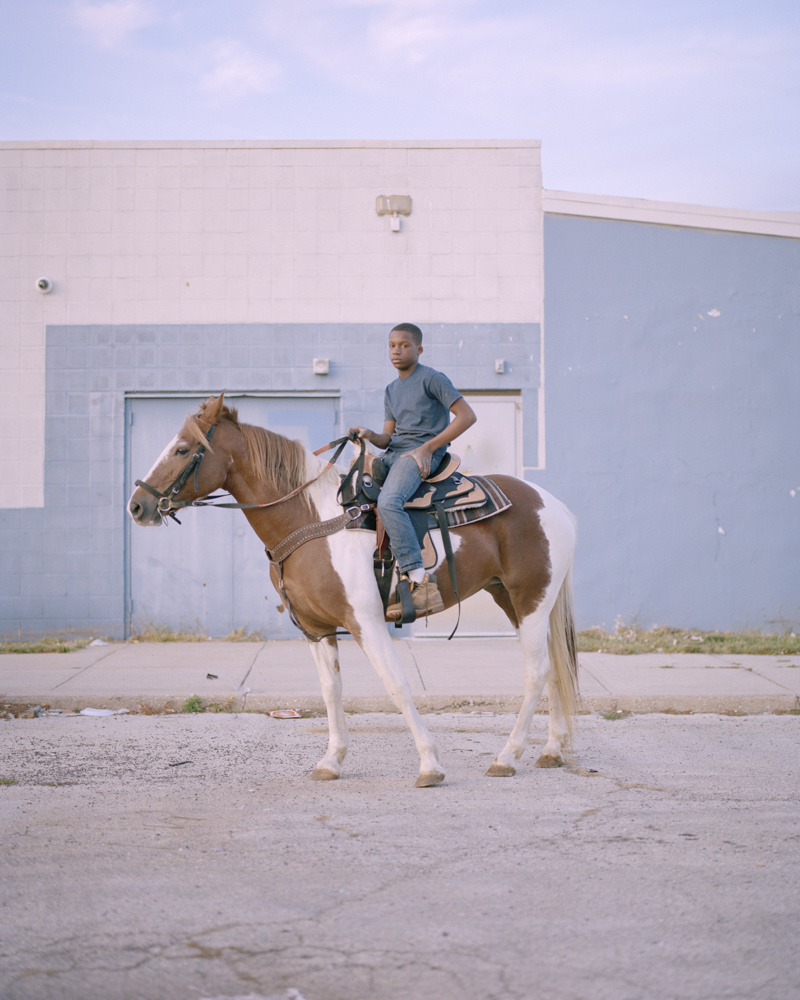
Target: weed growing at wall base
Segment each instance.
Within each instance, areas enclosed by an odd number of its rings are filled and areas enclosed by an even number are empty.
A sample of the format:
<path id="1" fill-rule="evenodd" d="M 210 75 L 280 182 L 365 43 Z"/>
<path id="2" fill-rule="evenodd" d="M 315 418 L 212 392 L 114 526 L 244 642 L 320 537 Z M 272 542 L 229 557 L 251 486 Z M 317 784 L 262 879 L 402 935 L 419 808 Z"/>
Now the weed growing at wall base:
<path id="1" fill-rule="evenodd" d="M 67 653 L 85 648 L 92 641 L 91 637 L 77 639 L 73 638 L 65 638 L 57 637 L 44 637 L 33 640 L 21 640 L 0 642 L 0 654 L 27 653 Z"/>
<path id="2" fill-rule="evenodd" d="M 146 622 L 137 627 L 132 633 L 129 642 L 191 642 L 212 641 L 215 637 L 209 636 L 197 621 L 192 628 L 176 627 L 156 622 Z M 264 641 L 264 637 L 261 631 L 250 632 L 243 626 L 218 639 L 218 641 L 235 642 L 255 642 Z"/>
<path id="3" fill-rule="evenodd" d="M 684 653 L 790 656 L 800 656 L 800 637 L 793 632 L 774 634 L 754 632 L 716 632 L 660 626 L 645 630 L 637 625 L 626 625 L 618 621 L 613 633 L 597 627 L 577 633 L 578 652 L 600 652 L 613 654 Z M 127 642 L 135 643 L 225 641 L 230 642 L 266 642 L 262 632 L 249 632 L 242 627 L 219 639 L 209 636 L 198 626 L 191 630 L 175 629 L 165 625 L 147 624 L 134 633 Z M 85 648 L 93 641 L 91 637 L 82 638 L 51 636 L 28 640 L 0 641 L 0 654 L 43 653 L 68 653 Z"/>
<path id="4" fill-rule="evenodd" d="M 658 626 L 648 630 L 634 625 L 626 625 L 619 620 L 614 631 L 609 632 L 597 627 L 578 633 L 578 652 L 600 652 L 612 654 L 685 653 L 788 656 L 800 655 L 800 637 L 793 632 L 786 634 L 769 634 L 754 632 L 733 633 L 680 629 L 663 626 Z"/>

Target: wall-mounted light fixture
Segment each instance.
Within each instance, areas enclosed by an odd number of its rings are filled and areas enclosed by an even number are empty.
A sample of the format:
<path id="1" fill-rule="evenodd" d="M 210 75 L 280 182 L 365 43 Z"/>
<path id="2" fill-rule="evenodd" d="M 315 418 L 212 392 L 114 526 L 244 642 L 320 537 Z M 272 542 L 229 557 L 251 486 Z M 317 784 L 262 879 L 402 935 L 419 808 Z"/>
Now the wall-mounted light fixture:
<path id="1" fill-rule="evenodd" d="M 312 364 L 313 375 L 329 375 L 329 359 L 325 358 L 314 358 Z"/>
<path id="2" fill-rule="evenodd" d="M 39 277 L 36 282 L 36 288 L 43 294 L 49 294 L 53 288 L 53 281 L 46 277 Z"/>
<path id="3" fill-rule="evenodd" d="M 496 374 L 505 374 L 505 361 L 502 359 L 496 359 L 494 369 Z"/>
<path id="4" fill-rule="evenodd" d="M 412 208 L 412 200 L 410 196 L 406 195 L 392 195 L 388 196 L 383 195 L 376 197 L 376 211 L 379 216 L 386 215 L 391 215 L 391 231 L 396 232 L 400 232 L 400 215 L 410 215 Z"/>

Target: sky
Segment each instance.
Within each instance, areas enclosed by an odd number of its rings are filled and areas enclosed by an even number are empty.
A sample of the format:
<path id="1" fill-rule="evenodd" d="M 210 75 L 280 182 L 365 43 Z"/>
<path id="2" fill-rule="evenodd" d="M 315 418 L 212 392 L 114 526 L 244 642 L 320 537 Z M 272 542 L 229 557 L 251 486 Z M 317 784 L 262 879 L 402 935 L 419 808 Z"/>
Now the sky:
<path id="1" fill-rule="evenodd" d="M 544 187 L 550 190 L 651 199 L 755 210 L 800 211 L 800 3 L 796 0 L 662 0 L 303 0 L 0 0 L 0 140 L 293 140 L 541 139 Z"/>

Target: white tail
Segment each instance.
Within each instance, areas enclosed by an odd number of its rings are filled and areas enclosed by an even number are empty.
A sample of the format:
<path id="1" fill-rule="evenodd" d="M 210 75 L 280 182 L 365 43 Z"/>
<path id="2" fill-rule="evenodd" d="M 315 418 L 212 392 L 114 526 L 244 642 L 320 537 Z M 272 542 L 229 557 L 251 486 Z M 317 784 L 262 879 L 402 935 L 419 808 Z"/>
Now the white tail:
<path id="1" fill-rule="evenodd" d="M 579 697 L 577 649 L 574 614 L 572 578 L 572 565 L 570 565 L 549 618 L 551 663 L 554 671 L 556 685 L 571 738 L 573 717 L 577 710 Z"/>

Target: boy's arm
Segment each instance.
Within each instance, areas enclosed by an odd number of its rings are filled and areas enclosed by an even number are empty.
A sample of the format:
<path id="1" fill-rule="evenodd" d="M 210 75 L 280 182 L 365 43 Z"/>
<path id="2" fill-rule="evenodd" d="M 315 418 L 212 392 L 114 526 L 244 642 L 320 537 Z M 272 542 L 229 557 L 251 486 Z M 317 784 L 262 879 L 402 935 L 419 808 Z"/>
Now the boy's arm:
<path id="1" fill-rule="evenodd" d="M 477 418 L 474 412 L 462 396 L 449 408 L 454 417 L 445 429 L 433 438 L 408 453 L 417 463 L 423 478 L 430 474 L 431 459 L 434 452 L 445 445 L 449 444 L 476 422 Z"/>
<path id="2" fill-rule="evenodd" d="M 363 427 L 353 427 L 349 428 L 350 432 L 356 431 L 358 436 L 370 442 L 380 449 L 385 449 L 389 444 L 392 436 L 395 430 L 396 421 L 386 421 L 382 432 L 378 433 Z"/>

